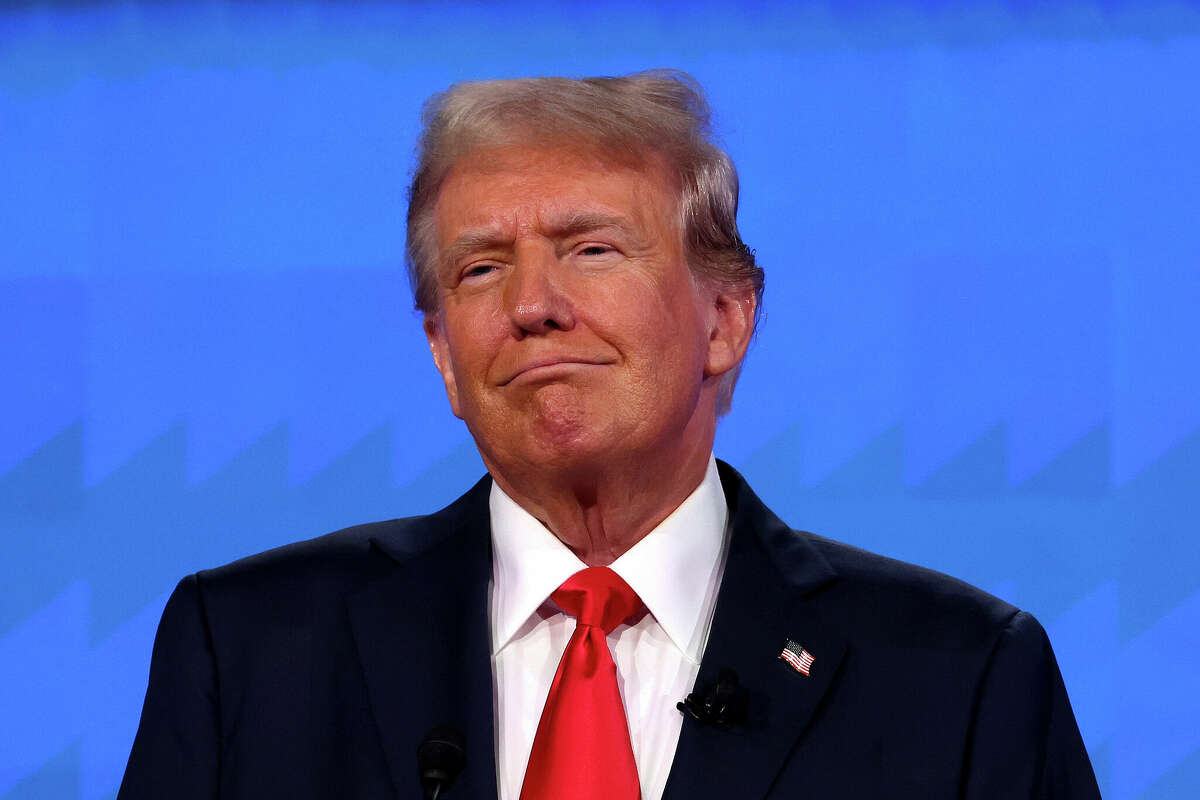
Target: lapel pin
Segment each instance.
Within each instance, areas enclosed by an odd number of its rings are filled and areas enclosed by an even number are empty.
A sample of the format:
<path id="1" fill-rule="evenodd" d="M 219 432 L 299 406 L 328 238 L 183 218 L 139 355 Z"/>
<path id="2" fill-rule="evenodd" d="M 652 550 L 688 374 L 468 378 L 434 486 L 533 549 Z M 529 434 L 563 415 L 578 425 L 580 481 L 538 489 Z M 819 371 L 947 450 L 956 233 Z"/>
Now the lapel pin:
<path id="1" fill-rule="evenodd" d="M 815 660 L 814 656 L 806 650 L 797 642 L 788 638 L 778 658 L 784 661 L 801 674 L 809 677 L 811 667 Z"/>

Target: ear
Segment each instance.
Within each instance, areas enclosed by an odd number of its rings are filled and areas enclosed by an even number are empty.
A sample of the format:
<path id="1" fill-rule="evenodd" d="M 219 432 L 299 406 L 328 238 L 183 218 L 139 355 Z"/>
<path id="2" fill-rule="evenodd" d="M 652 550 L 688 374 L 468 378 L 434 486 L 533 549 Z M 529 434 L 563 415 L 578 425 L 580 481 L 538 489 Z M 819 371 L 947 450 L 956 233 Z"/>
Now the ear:
<path id="1" fill-rule="evenodd" d="M 449 351 L 449 346 L 440 312 L 425 313 L 423 324 L 435 365 L 443 380 L 452 411 L 457 417 L 462 418 L 455 378 Z"/>
<path id="2" fill-rule="evenodd" d="M 747 350 L 754 331 L 754 322 L 757 300 L 752 286 L 741 288 L 719 287 L 708 295 L 709 334 L 707 359 L 705 365 L 705 375 L 711 377 L 720 376 L 736 368 L 741 362 Z"/>

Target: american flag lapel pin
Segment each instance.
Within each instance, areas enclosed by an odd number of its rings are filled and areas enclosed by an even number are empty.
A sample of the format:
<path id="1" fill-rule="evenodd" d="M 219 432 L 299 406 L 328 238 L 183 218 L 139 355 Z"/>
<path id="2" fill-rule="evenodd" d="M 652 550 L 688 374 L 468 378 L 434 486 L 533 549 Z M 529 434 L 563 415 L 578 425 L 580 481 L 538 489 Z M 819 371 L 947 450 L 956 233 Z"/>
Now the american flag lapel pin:
<path id="1" fill-rule="evenodd" d="M 815 660 L 814 656 L 806 650 L 797 642 L 788 638 L 778 658 L 784 661 L 797 671 L 806 676 L 810 676 L 810 670 Z"/>

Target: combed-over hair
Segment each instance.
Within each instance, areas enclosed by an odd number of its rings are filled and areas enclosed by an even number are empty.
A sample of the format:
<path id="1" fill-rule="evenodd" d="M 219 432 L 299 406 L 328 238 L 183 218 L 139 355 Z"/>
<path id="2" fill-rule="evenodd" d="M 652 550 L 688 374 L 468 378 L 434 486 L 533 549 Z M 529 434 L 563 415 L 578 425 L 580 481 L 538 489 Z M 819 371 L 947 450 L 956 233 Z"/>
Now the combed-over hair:
<path id="1" fill-rule="evenodd" d="M 428 314 L 438 310 L 437 256 L 433 233 L 433 211 L 441 186 L 454 164 L 476 149 L 513 144 L 592 150 L 615 160 L 642 165 L 654 159 L 663 162 L 679 190 L 679 224 L 689 265 L 698 278 L 724 288 L 754 287 L 757 325 L 765 276 L 737 231 L 738 177 L 731 159 L 713 142 L 709 108 L 697 83 L 688 73 L 671 70 L 652 70 L 623 76 L 576 79 L 552 77 L 458 83 L 430 98 L 424 106 L 417 164 L 410 189 L 407 223 L 407 267 L 417 309 Z M 726 375 L 718 403 L 719 414 L 728 411 L 738 368 Z"/>

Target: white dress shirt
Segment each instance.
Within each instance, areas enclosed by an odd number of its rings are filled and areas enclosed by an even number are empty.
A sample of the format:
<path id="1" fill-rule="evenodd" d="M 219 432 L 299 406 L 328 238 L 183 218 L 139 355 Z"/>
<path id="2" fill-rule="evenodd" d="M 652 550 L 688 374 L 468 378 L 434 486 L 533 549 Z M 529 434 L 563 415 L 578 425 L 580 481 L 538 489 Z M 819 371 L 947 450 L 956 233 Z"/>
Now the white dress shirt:
<path id="1" fill-rule="evenodd" d="M 727 549 L 727 507 L 714 461 L 712 457 L 703 481 L 669 517 L 610 565 L 638 594 L 649 612 L 617 627 L 607 638 L 616 664 L 643 800 L 661 800 L 683 722 L 676 704 L 692 689 L 707 640 Z M 499 800 L 518 800 L 536 729 L 558 664 L 575 627 L 575 619 L 559 610 L 548 598 L 566 579 L 587 566 L 549 531 L 493 483 L 490 498 L 493 565 L 489 613 L 494 691 Z"/>

